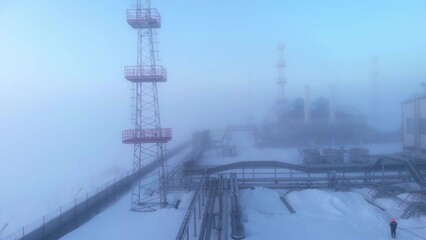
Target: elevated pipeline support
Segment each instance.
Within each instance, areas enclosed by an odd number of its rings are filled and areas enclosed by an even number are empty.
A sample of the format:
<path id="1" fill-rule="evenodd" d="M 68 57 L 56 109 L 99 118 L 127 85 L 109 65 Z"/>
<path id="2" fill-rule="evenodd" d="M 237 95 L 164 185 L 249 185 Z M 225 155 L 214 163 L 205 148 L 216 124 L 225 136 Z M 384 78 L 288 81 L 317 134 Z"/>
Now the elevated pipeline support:
<path id="1" fill-rule="evenodd" d="M 217 180 L 214 180 L 210 182 L 210 188 L 205 208 L 204 209 L 203 219 L 201 225 L 199 237 L 199 240 L 209 240 L 211 236 L 211 232 L 213 227 L 213 223 L 215 219 L 215 212 L 214 214 L 216 196 L 217 194 L 219 185 Z"/>
<path id="2" fill-rule="evenodd" d="M 227 240 L 228 238 L 228 206 L 229 201 L 228 180 L 225 175 L 220 175 L 219 182 L 219 205 L 218 222 L 216 230 L 217 230 L 218 234 L 218 240 Z"/>
<path id="3" fill-rule="evenodd" d="M 291 214 L 295 214 L 296 212 L 295 210 L 291 205 L 285 196 L 280 196 L 280 198 L 283 203 Z"/>
<path id="4" fill-rule="evenodd" d="M 405 167 L 410 173 L 416 182 L 418 184 L 424 187 L 425 185 L 426 187 L 426 182 L 421 176 L 416 169 L 416 168 L 410 160 L 402 157 L 391 155 L 384 155 L 375 162 L 373 166 L 376 166 L 385 162 L 395 162 L 403 164 Z"/>
<path id="5" fill-rule="evenodd" d="M 196 190 L 189 206 L 182 222 L 181 226 L 177 235 L 176 240 L 182 240 L 186 237 L 188 240 L 189 238 L 189 232 L 191 217 L 193 217 L 194 226 L 193 231 L 194 229 L 194 236 L 197 236 L 196 232 L 197 228 L 196 226 L 197 218 L 196 220 L 197 206 L 197 201 L 198 203 L 198 211 L 201 211 L 201 197 L 202 197 L 206 182 L 207 181 L 205 176 L 203 176 Z"/>
<path id="6" fill-rule="evenodd" d="M 385 172 L 384 167 L 388 170 L 396 171 L 405 170 L 411 174 L 416 182 L 417 183 L 422 186 L 426 186 L 426 181 L 422 178 L 417 169 L 421 168 L 426 169 L 426 164 L 419 164 L 415 166 L 409 160 L 399 156 L 389 155 L 379 155 L 375 161 L 369 164 L 346 164 L 328 165 L 324 164 L 318 165 L 306 165 L 294 164 L 276 161 L 256 161 L 238 162 L 219 166 L 199 167 L 196 169 L 190 169 L 186 171 L 190 174 L 197 174 L 202 173 L 211 174 L 235 170 L 242 169 L 244 174 L 244 169 L 275 169 L 273 170 L 284 169 L 308 174 L 325 173 L 335 172 L 340 173 L 367 173 L 375 171 Z M 388 163 L 385 167 L 384 163 Z"/>
<path id="7" fill-rule="evenodd" d="M 230 183 L 231 187 L 231 228 L 232 228 L 231 237 L 234 239 L 245 239 L 244 226 L 242 222 L 242 213 L 241 208 L 239 202 L 239 191 L 237 178 L 235 173 L 231 174 L 231 179 Z"/>

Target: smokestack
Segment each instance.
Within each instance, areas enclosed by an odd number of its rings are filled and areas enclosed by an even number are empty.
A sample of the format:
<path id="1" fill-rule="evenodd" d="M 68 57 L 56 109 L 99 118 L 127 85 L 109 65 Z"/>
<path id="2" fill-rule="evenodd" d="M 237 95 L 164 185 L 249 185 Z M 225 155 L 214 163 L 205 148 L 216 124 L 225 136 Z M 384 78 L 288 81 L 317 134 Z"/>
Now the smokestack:
<path id="1" fill-rule="evenodd" d="M 330 124 L 334 124 L 336 123 L 336 119 L 335 102 L 335 87 L 334 85 L 330 85 L 330 97 L 329 104 Z"/>
<path id="2" fill-rule="evenodd" d="M 304 108 L 305 124 L 309 124 L 310 122 L 310 90 L 309 86 L 305 86 L 305 93 Z"/>

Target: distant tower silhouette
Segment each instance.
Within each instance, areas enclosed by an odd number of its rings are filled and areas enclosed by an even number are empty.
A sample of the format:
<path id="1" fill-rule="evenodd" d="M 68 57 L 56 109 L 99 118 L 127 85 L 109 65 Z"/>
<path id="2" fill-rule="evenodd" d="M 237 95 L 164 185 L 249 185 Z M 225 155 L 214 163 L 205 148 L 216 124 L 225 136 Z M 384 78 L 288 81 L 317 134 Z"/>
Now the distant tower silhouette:
<path id="1" fill-rule="evenodd" d="M 304 108 L 304 123 L 306 124 L 310 124 L 311 122 L 311 99 L 310 86 L 306 85 L 308 86 L 305 86 L 305 91 Z"/>
<path id="2" fill-rule="evenodd" d="M 372 71 L 371 92 L 372 90 L 371 101 L 371 120 L 370 122 L 375 126 L 380 126 L 381 122 L 381 104 L 379 80 L 379 61 L 380 61 L 378 57 L 373 57 L 372 60 L 373 69 Z"/>
<path id="3" fill-rule="evenodd" d="M 335 85 L 330 85 L 330 92 L 329 109 L 329 123 L 331 124 L 335 124 L 336 122 L 336 102 L 335 89 Z"/>
<path id="4" fill-rule="evenodd" d="M 165 68 L 160 65 L 156 65 L 156 53 L 157 51 L 154 39 L 155 35 L 155 29 L 161 27 L 161 17 L 159 13 L 155 8 L 151 8 L 151 4 L 150 0 L 136 0 L 136 8 L 127 10 L 127 21 L 131 27 L 137 31 L 137 65 L 125 67 L 125 78 L 133 84 L 134 108 L 134 129 L 123 131 L 122 138 L 123 143 L 134 145 L 133 158 L 133 172 L 136 178 L 141 171 L 142 167 L 154 161 L 160 161 L 159 168 L 153 172 L 156 178 L 158 176 L 158 182 L 150 180 L 146 182 L 139 178 L 136 184 L 132 190 L 131 211 L 152 211 L 159 207 L 163 207 L 167 205 L 166 187 L 166 175 L 164 154 L 167 142 L 171 140 L 172 134 L 171 129 L 165 129 L 161 128 L 161 124 L 157 88 L 157 83 L 167 81 L 167 72 Z"/>
<path id="5" fill-rule="evenodd" d="M 278 56 L 278 60 L 276 66 L 278 70 L 278 75 L 277 82 L 276 82 L 278 86 L 278 95 L 275 104 L 275 113 L 278 118 L 278 122 L 280 118 L 281 118 L 288 108 L 288 103 L 285 94 L 285 88 L 286 80 L 284 76 L 284 70 L 286 65 L 284 59 L 284 52 L 285 46 L 282 42 L 277 44 Z"/>
<path id="6" fill-rule="evenodd" d="M 285 47 L 284 43 L 278 43 L 277 47 L 279 56 L 277 64 L 278 72 L 278 77 L 277 81 L 278 89 L 278 97 L 277 102 L 283 104 L 281 103 L 285 103 L 286 96 L 285 95 L 285 87 L 286 81 L 284 75 L 284 70 L 286 65 L 284 59 L 284 51 Z"/>

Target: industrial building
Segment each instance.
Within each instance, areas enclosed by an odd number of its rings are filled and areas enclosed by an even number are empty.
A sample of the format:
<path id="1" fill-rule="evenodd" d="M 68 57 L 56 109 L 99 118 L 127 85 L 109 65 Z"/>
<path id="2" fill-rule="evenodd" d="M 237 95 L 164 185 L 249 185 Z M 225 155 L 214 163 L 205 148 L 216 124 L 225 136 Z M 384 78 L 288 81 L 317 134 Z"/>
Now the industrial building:
<path id="1" fill-rule="evenodd" d="M 424 93 L 423 95 L 415 97 L 402 103 L 402 129 L 404 153 L 405 152 L 415 156 L 423 156 L 426 152 L 426 96 Z M 426 87 L 424 84 L 423 87 Z"/>

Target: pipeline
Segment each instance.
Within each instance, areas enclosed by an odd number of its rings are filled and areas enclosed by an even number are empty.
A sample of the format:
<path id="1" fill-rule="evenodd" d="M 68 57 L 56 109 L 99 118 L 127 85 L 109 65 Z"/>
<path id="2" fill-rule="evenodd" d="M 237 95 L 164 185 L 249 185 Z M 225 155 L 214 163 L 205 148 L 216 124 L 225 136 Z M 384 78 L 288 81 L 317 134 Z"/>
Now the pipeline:
<path id="1" fill-rule="evenodd" d="M 228 235 L 227 228 L 228 230 L 228 223 L 227 219 L 228 219 L 227 215 L 228 209 L 228 188 L 227 190 L 228 181 L 226 177 L 222 173 L 219 177 L 219 191 L 218 195 L 219 199 L 219 204 L 218 223 L 216 229 L 218 233 L 218 240 L 227 239 Z"/>
<path id="2" fill-rule="evenodd" d="M 217 180 L 213 180 L 208 183 L 211 185 L 210 188 L 206 206 L 204 210 L 203 216 L 203 220 L 201 226 L 200 234 L 199 236 L 199 240 L 209 240 L 211 236 L 211 232 L 213 223 L 215 217 L 214 213 L 215 203 L 216 198 L 218 189 L 218 182 Z"/>
<path id="3" fill-rule="evenodd" d="M 331 171 L 352 172 L 368 172 L 379 166 L 379 164 L 385 161 L 392 162 L 400 163 L 394 166 L 387 166 L 387 168 L 398 169 L 396 170 L 404 169 L 408 170 L 418 184 L 422 186 L 426 186 L 426 182 L 420 175 L 413 164 L 407 159 L 396 156 L 388 155 L 380 155 L 372 164 L 355 165 L 351 164 L 333 165 L 315 165 L 311 166 L 307 165 L 301 165 L 275 161 L 260 161 L 238 162 L 224 165 L 205 168 L 192 169 L 191 172 L 196 174 L 200 172 L 210 174 L 237 169 L 257 169 L 255 168 L 263 169 L 267 168 L 278 169 L 278 168 L 285 169 L 294 170 L 306 173 L 327 173 Z M 423 164 L 421 167 L 425 167 Z"/>
<path id="4" fill-rule="evenodd" d="M 189 208 L 188 208 L 183 221 L 182 222 L 181 226 L 177 235 L 176 240 L 183 240 L 186 233 L 188 236 L 189 226 L 190 221 L 192 215 L 195 215 L 195 211 L 197 200 L 199 200 L 201 192 L 205 190 L 204 189 L 206 182 L 207 181 L 205 176 L 203 176 L 195 192 L 190 204 Z M 201 210 L 200 208 L 199 211 Z"/>
<path id="5" fill-rule="evenodd" d="M 243 239 L 245 238 L 244 227 L 242 220 L 242 213 L 240 205 L 238 195 L 239 197 L 238 191 L 239 193 L 237 178 L 235 173 L 231 173 L 231 180 L 230 184 L 231 186 L 231 229 L 232 227 L 231 237 L 234 239 Z"/>
<path id="6" fill-rule="evenodd" d="M 385 161 L 396 162 L 402 163 L 405 167 L 411 174 L 416 182 L 418 184 L 422 186 L 426 186 L 426 182 L 420 175 L 410 160 L 405 158 L 398 157 L 398 156 L 387 155 L 382 157 L 373 165 L 376 165 L 380 163 Z"/>

